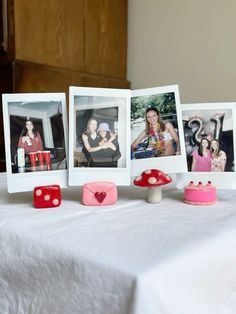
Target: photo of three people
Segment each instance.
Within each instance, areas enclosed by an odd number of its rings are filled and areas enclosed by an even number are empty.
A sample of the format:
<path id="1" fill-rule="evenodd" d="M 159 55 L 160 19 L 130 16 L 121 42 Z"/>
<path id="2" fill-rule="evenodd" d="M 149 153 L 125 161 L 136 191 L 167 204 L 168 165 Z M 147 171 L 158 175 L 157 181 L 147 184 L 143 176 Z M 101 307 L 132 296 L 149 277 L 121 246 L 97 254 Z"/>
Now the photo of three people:
<path id="1" fill-rule="evenodd" d="M 182 106 L 181 115 L 184 138 L 180 138 L 180 131 L 177 119 L 176 105 L 174 93 L 165 93 L 161 94 L 139 96 L 131 98 L 131 156 L 132 160 L 146 159 L 173 156 L 181 154 L 181 141 L 183 141 L 185 150 L 187 167 L 188 172 L 234 172 L 234 150 L 233 113 L 231 109 L 224 108 L 224 104 L 215 110 L 208 104 L 203 105 L 203 109 L 198 110 L 198 104 L 196 104 L 196 109 L 189 110 L 185 110 L 186 105 Z M 191 104 L 191 108 L 195 105 Z"/>
<path id="2" fill-rule="evenodd" d="M 113 107 L 113 99 L 108 97 L 104 97 L 99 100 L 99 96 L 93 99 L 82 96 L 74 99 L 75 107 L 74 116 L 75 114 L 75 131 L 76 141 L 74 141 L 74 167 L 121 167 L 120 161 L 124 156 L 124 152 L 120 148 L 120 143 L 124 142 L 129 145 L 129 156 L 131 160 L 139 162 L 135 171 L 135 176 L 139 170 L 145 167 L 145 159 L 151 160 L 155 165 L 155 159 L 159 157 L 167 170 L 173 161 L 165 158 L 179 156 L 180 169 L 186 170 L 186 162 L 184 152 L 184 143 L 180 113 L 179 102 L 176 98 L 176 85 L 166 92 L 158 89 L 148 90 L 146 95 L 135 95 L 130 97 L 131 103 L 130 111 L 131 115 L 130 122 L 131 129 L 127 130 L 130 132 L 130 139 L 127 143 L 128 135 L 126 132 L 121 138 L 120 133 L 126 124 L 127 116 L 119 116 L 119 107 Z M 149 167 L 153 167 L 151 163 Z"/>

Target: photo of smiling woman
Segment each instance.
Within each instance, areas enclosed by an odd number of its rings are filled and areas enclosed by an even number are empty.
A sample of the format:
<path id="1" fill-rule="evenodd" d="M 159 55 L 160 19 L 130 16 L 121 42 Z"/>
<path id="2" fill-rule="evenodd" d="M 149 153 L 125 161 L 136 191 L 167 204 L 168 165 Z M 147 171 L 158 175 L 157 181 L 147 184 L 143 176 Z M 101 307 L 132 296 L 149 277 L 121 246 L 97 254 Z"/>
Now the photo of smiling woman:
<path id="1" fill-rule="evenodd" d="M 10 193 L 27 191 L 32 191 L 32 186 L 44 184 L 53 184 L 56 182 L 62 187 L 67 186 L 67 131 L 65 93 L 15 93 L 3 95 L 4 111 L 4 129 L 7 171 L 8 181 L 8 190 Z"/>
<path id="2" fill-rule="evenodd" d="M 130 118 L 131 122 L 130 151 L 132 170 L 132 175 L 136 176 L 146 169 L 157 168 L 169 173 L 176 173 L 181 171 L 186 172 L 187 168 L 182 122 L 178 85 L 156 87 L 131 91 L 131 114 Z"/>
<path id="3" fill-rule="evenodd" d="M 131 133 L 132 137 L 131 150 L 132 154 L 131 155 L 132 159 L 138 159 L 170 156 L 181 155 L 180 142 L 178 132 L 178 125 L 176 111 L 175 97 L 174 93 L 166 93 L 164 94 L 151 95 L 145 96 L 133 97 L 131 101 Z"/>
<path id="4" fill-rule="evenodd" d="M 145 158 L 141 156 L 150 157 L 169 156 L 174 155 L 180 153 L 179 138 L 171 122 L 168 121 L 164 122 L 161 120 L 159 111 L 155 107 L 151 107 L 146 109 L 145 117 L 145 121 L 146 127 L 133 142 L 131 146 L 135 158 Z M 144 156 L 142 150 L 140 153 L 139 149 L 143 145 L 139 146 L 140 143 L 143 143 L 144 140 L 146 143 L 146 151 Z M 175 148 L 172 141 L 175 141 L 176 146 Z"/>

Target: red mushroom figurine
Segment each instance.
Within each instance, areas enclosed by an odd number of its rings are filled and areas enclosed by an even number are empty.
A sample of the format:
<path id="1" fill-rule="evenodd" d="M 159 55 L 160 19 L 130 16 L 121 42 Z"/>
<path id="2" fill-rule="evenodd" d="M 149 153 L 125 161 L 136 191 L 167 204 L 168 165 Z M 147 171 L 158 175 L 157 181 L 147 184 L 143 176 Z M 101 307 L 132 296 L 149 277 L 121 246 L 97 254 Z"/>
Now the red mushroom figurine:
<path id="1" fill-rule="evenodd" d="M 134 179 L 134 185 L 136 185 L 142 187 L 148 187 L 147 200 L 148 202 L 153 203 L 160 203 L 162 199 L 162 185 L 168 184 L 168 183 L 172 182 L 172 181 L 171 177 L 161 171 L 157 169 L 149 169 L 142 172 L 139 176 Z"/>

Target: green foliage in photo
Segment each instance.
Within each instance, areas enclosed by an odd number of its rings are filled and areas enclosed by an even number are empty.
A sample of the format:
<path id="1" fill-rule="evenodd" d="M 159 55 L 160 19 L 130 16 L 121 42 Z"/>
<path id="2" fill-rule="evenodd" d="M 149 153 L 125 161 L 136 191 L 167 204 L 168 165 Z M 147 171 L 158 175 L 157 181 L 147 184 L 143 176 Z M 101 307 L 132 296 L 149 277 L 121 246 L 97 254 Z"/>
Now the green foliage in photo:
<path id="1" fill-rule="evenodd" d="M 150 107 L 154 107 L 158 109 L 162 116 L 163 115 L 172 113 L 176 113 L 175 93 L 171 92 L 170 93 L 158 94 L 142 96 L 134 97 L 131 98 L 131 121 L 135 120 L 139 118 L 144 118 L 146 109 Z"/>

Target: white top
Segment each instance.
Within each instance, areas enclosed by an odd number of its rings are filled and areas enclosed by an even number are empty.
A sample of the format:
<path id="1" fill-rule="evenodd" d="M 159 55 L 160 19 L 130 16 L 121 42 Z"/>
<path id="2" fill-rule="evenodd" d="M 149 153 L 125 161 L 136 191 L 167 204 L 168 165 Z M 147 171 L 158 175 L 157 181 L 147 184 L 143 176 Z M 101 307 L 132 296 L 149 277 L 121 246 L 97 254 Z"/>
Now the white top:
<path id="1" fill-rule="evenodd" d="M 62 191 L 63 199 L 60 207 L 48 209 L 33 209 L 31 193 L 7 194 L 4 174 L 0 176 L 0 313 L 97 314 L 156 314 L 160 313 L 177 314 L 199 313 L 204 314 L 234 314 L 236 310 L 236 213 L 235 205 L 236 195 L 234 191 L 218 191 L 218 203 L 210 206 L 194 206 L 183 203 L 183 191 L 164 191 L 162 204 L 148 204 L 145 200 L 146 190 L 138 187 L 119 187 L 119 199 L 115 205 L 103 207 L 87 207 L 80 204 L 81 190 L 75 187 Z"/>
<path id="2" fill-rule="evenodd" d="M 167 141 L 172 140 L 173 139 L 171 135 L 168 131 L 163 131 L 164 140 Z"/>

